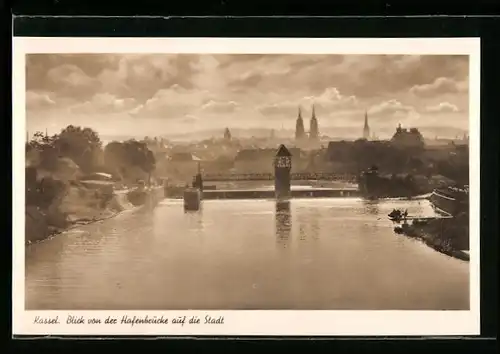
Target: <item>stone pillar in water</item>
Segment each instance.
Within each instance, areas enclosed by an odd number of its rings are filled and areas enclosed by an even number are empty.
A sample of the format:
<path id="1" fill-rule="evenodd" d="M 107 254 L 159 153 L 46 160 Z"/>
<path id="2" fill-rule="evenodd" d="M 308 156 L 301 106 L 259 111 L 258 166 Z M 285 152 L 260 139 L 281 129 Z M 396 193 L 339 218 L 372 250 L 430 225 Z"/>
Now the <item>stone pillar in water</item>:
<path id="1" fill-rule="evenodd" d="M 278 200 L 287 200 L 291 198 L 291 176 L 292 160 L 292 156 L 290 152 L 284 145 L 280 145 L 275 157 L 274 161 L 275 181 L 275 198 Z"/>

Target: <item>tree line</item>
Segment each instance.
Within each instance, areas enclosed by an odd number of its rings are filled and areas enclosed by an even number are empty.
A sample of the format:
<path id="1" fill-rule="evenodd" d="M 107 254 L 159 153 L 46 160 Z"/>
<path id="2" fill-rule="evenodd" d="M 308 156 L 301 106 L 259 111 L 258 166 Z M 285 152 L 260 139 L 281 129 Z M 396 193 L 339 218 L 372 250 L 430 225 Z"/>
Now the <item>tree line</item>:
<path id="1" fill-rule="evenodd" d="M 59 133 L 50 136 L 41 132 L 36 132 L 30 141 L 26 141 L 26 156 L 31 158 L 26 168 L 26 199 L 27 205 L 36 205 L 43 208 L 47 207 L 63 196 L 68 184 L 74 184 L 79 182 L 73 180 L 63 181 L 54 177 L 58 172 L 63 161 L 74 163 L 82 176 L 97 172 L 103 172 L 111 174 L 115 181 L 123 181 L 127 183 L 133 183 L 140 179 L 145 179 L 154 172 L 156 165 L 156 158 L 145 142 L 133 140 L 129 140 L 122 142 L 111 142 L 104 147 L 98 133 L 91 128 L 69 125 Z M 39 178 L 40 171 L 44 171 L 43 178 Z"/>
<path id="2" fill-rule="evenodd" d="M 155 170 L 156 160 L 154 155 L 145 142 L 132 139 L 122 142 L 111 142 L 104 147 L 98 133 L 91 128 L 70 125 L 57 134 L 50 136 L 37 131 L 31 140 L 26 143 L 26 152 L 35 151 L 39 153 L 39 168 L 50 171 L 56 169 L 58 158 L 69 158 L 86 174 L 94 172 L 107 172 L 119 179 L 126 175 L 126 170 L 136 167 L 148 174 Z"/>

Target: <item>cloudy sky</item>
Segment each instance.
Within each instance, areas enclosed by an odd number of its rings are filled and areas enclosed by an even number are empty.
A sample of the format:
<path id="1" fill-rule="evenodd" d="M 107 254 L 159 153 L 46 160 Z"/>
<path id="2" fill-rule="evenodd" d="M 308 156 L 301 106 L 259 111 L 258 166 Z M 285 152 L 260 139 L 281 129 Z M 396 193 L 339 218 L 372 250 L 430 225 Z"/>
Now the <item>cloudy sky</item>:
<path id="1" fill-rule="evenodd" d="M 374 132 L 392 129 L 400 122 L 403 126 L 468 128 L 468 58 L 464 56 L 301 55 L 222 55 L 160 54 L 156 55 L 108 54 L 31 54 L 27 56 L 26 89 L 27 129 L 31 132 L 38 130 L 53 133 L 70 124 L 92 127 L 104 135 L 164 135 L 228 127 L 248 128 L 293 129 L 299 104 L 305 118 L 309 118 L 313 102 L 321 128 L 350 127 L 363 127 L 364 111 L 368 111 L 370 126 Z"/>

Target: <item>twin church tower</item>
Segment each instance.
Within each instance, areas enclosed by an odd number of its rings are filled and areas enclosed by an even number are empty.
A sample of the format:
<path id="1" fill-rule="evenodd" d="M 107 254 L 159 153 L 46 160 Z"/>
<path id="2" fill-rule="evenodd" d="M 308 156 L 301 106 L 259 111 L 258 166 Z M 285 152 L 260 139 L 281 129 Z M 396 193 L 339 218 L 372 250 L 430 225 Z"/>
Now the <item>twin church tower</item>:
<path id="1" fill-rule="evenodd" d="M 318 122 L 315 112 L 315 107 L 313 104 L 312 109 L 312 116 L 310 122 L 310 126 L 309 133 L 305 132 L 304 123 L 301 112 L 301 108 L 299 106 L 298 116 L 296 121 L 295 138 L 297 144 L 302 145 L 317 145 L 320 141 L 319 137 L 319 133 Z M 368 114 L 369 113 L 365 112 L 363 132 L 363 139 L 368 140 L 370 139 L 370 128 L 368 124 Z"/>
<path id="2" fill-rule="evenodd" d="M 295 138 L 298 143 L 306 143 L 307 139 L 311 142 L 315 143 L 319 141 L 319 134 L 318 121 L 315 114 L 315 107 L 313 104 L 312 109 L 312 116 L 310 122 L 310 127 L 308 135 L 305 131 L 303 117 L 302 119 L 301 107 L 299 107 L 298 116 L 296 123 Z"/>

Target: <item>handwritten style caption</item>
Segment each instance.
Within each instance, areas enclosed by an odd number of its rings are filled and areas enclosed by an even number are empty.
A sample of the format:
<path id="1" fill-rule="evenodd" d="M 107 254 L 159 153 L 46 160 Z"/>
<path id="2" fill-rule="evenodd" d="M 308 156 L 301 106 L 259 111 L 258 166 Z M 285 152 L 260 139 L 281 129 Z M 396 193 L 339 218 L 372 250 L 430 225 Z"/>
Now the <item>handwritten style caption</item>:
<path id="1" fill-rule="evenodd" d="M 68 315 L 64 320 L 58 316 L 52 317 L 47 317 L 35 316 L 33 324 L 50 325 L 66 324 L 69 325 L 127 325 L 131 326 L 138 325 L 149 325 L 153 324 L 162 325 L 176 325 L 180 326 L 189 325 L 200 325 L 198 324 L 211 325 L 224 324 L 224 316 L 219 316 L 215 317 L 208 315 L 203 317 L 195 316 L 177 316 L 169 318 L 162 315 L 160 316 L 155 315 L 151 316 L 147 315 L 143 316 L 132 315 L 134 316 L 124 315 L 119 317 L 107 316 L 102 318 L 98 317 L 90 317 L 86 318 L 85 316 Z"/>

